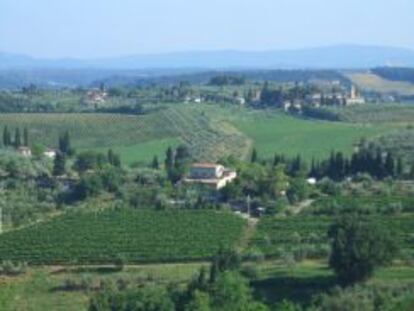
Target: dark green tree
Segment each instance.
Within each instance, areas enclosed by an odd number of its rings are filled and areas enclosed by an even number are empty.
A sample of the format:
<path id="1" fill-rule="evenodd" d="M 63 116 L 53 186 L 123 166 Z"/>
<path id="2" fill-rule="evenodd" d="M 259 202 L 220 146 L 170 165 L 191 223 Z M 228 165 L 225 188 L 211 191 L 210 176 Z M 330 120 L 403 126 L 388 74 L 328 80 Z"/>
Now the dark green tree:
<path id="1" fill-rule="evenodd" d="M 171 147 L 167 147 L 169 148 L 166 151 L 165 168 L 168 171 L 172 169 L 174 165 L 174 153 L 172 148 Z"/>
<path id="2" fill-rule="evenodd" d="M 309 192 L 309 187 L 306 180 L 304 178 L 298 177 L 299 178 L 294 178 L 291 182 L 286 194 L 290 202 L 290 203 L 294 204 L 304 200 L 308 198 Z"/>
<path id="3" fill-rule="evenodd" d="M 328 235 L 331 240 L 331 253 L 329 261 L 330 266 L 336 274 L 340 282 L 344 285 L 351 285 L 368 279 L 373 273 L 376 268 L 390 263 L 397 252 L 397 248 L 393 237 L 390 232 L 373 221 L 363 218 L 357 215 L 345 215 L 338 219 L 329 229 Z"/>
<path id="4" fill-rule="evenodd" d="M 11 145 L 11 135 L 10 131 L 9 131 L 7 126 L 5 126 L 3 130 L 3 145 L 6 147 Z"/>
<path id="5" fill-rule="evenodd" d="M 185 305 L 184 311 L 209 311 L 211 310 L 210 305 L 210 297 L 208 293 L 199 290 L 195 290 L 192 294 L 190 300 L 186 306 Z"/>
<path id="6" fill-rule="evenodd" d="M 20 129 L 18 128 L 16 128 L 15 131 L 14 146 L 17 148 L 21 146 L 22 145 L 21 140 L 21 136 Z"/>
<path id="7" fill-rule="evenodd" d="M 60 176 L 65 174 L 66 170 L 66 159 L 65 155 L 60 152 L 58 152 L 55 157 L 54 161 L 53 170 L 53 175 L 56 176 Z"/>
<path id="8" fill-rule="evenodd" d="M 27 127 L 24 128 L 23 137 L 23 142 L 24 146 L 27 146 L 28 148 L 29 144 L 29 132 L 27 128 Z"/>
<path id="9" fill-rule="evenodd" d="M 401 157 L 398 157 L 397 162 L 397 164 L 396 173 L 398 177 L 402 177 L 404 173 L 404 166 L 403 161 Z"/>
<path id="10" fill-rule="evenodd" d="M 253 148 L 251 156 L 251 163 L 256 163 L 258 159 L 258 157 L 257 152 L 255 148 Z"/>
<path id="11" fill-rule="evenodd" d="M 154 156 L 152 161 L 151 166 L 153 169 L 158 170 L 159 168 L 159 164 L 158 157 L 156 156 Z"/>
<path id="12" fill-rule="evenodd" d="M 385 161 L 385 171 L 387 176 L 395 176 L 395 163 L 394 158 L 390 152 L 388 152 Z"/>
<path id="13" fill-rule="evenodd" d="M 113 165 L 114 161 L 114 153 L 112 149 L 109 149 L 107 155 L 108 163 L 111 165 Z"/>
<path id="14" fill-rule="evenodd" d="M 96 174 L 91 175 L 82 177 L 79 183 L 76 188 L 76 194 L 78 199 L 85 199 L 89 197 L 96 196 L 103 190 L 103 184 L 102 180 L 100 176 Z"/>
<path id="15" fill-rule="evenodd" d="M 71 145 L 71 141 L 69 132 L 67 130 L 63 135 L 59 137 L 59 150 L 64 154 L 69 156 L 73 156 L 75 152 Z"/>

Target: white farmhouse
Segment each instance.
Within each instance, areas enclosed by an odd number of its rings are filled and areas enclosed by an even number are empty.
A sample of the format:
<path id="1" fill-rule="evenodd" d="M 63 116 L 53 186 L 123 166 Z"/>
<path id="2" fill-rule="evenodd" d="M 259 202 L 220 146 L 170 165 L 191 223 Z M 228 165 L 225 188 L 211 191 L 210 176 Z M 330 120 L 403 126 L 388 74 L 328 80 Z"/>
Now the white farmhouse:
<path id="1" fill-rule="evenodd" d="M 212 163 L 196 163 L 191 166 L 189 176 L 184 180 L 186 183 L 201 184 L 209 186 L 218 190 L 224 187 L 231 182 L 237 177 L 237 173 L 234 171 L 226 168 L 221 165 Z"/>

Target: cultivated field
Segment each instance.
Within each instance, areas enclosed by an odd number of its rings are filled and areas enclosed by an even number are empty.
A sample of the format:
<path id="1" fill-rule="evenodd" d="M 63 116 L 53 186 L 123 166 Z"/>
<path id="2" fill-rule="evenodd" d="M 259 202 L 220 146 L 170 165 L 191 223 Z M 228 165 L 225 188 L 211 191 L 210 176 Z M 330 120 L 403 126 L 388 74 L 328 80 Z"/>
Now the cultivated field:
<path id="1" fill-rule="evenodd" d="M 5 233 L 0 236 L 0 260 L 9 260 L 26 261 L 31 265 L 48 264 L 60 264 L 83 263 L 105 264 L 113 262 L 120 257 L 127 262 L 165 262 L 207 259 L 218 251 L 220 246 L 233 246 L 241 238 L 245 221 L 241 218 L 230 213 L 210 211 L 163 211 L 122 209 L 120 210 L 109 210 L 93 213 L 70 213 L 47 222 L 40 223 L 18 230 Z"/>
<path id="2" fill-rule="evenodd" d="M 162 160 L 167 146 L 176 146 L 182 142 L 188 145 L 195 160 L 202 161 L 215 161 L 230 155 L 247 160 L 254 145 L 262 158 L 271 158 L 276 153 L 295 156 L 299 153 L 306 159 L 327 157 L 332 149 L 348 153 L 352 152 L 354 143 L 358 142 L 362 137 L 370 137 L 378 135 L 389 128 L 382 125 L 377 125 L 305 120 L 289 116 L 279 111 L 258 111 L 244 108 L 212 105 L 177 104 L 139 116 L 111 114 L 0 114 L 0 125 L 7 126 L 11 129 L 27 127 L 30 132 L 31 141 L 56 148 L 58 135 L 66 131 L 70 132 L 73 145 L 78 149 L 92 149 L 103 151 L 111 148 L 120 154 L 124 163 L 144 162 L 149 163 L 155 154 Z"/>
<path id="3" fill-rule="evenodd" d="M 324 216 L 296 216 L 287 218 L 265 217 L 261 219 L 257 228 L 256 234 L 251 243 L 251 247 L 262 252 L 266 255 L 272 257 L 283 257 L 287 252 L 302 256 L 313 258 L 326 258 L 329 251 L 327 232 L 329 227 L 334 220 L 334 217 Z M 371 218 L 375 219 L 376 223 L 384 225 L 392 231 L 402 249 L 402 254 L 408 254 L 412 255 L 414 251 L 412 247 L 412 237 L 414 233 L 414 215 L 395 216 L 387 215 L 372 215 Z"/>
<path id="4" fill-rule="evenodd" d="M 362 89 L 368 91 L 372 91 L 382 93 L 394 93 L 402 95 L 414 95 L 414 84 L 408 82 L 404 82 L 387 80 L 375 74 L 366 72 L 367 73 L 355 73 L 346 75 L 353 83 Z"/>

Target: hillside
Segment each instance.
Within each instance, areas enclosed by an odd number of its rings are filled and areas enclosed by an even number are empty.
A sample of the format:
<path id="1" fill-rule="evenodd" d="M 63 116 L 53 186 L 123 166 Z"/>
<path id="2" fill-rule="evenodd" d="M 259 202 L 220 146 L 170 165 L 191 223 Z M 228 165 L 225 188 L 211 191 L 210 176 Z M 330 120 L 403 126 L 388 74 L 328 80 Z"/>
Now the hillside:
<path id="1" fill-rule="evenodd" d="M 181 104 L 168 106 L 162 109 L 139 116 L 108 114 L 7 114 L 0 115 L 0 124 L 13 129 L 17 127 L 29 129 L 32 141 L 51 147 L 56 147 L 58 136 L 66 131 L 70 132 L 74 146 L 79 150 L 92 149 L 105 152 L 110 148 L 120 154 L 124 163 L 129 164 L 142 161 L 148 163 L 155 155 L 162 159 L 168 146 L 176 146 L 181 143 L 188 144 L 194 159 L 200 161 L 215 161 L 230 155 L 246 160 L 254 146 L 261 156 L 272 158 L 275 152 L 295 157 L 299 152 L 305 159 L 327 157 L 332 149 L 350 153 L 353 149 L 353 145 L 363 137 L 370 137 L 378 135 L 389 128 L 381 125 L 360 125 L 335 122 L 305 120 L 292 117 L 277 111 L 270 112 L 249 110 L 244 108 L 205 105 L 201 106 Z"/>
<path id="2" fill-rule="evenodd" d="M 260 51 L 237 51 L 233 50 L 215 51 L 193 51 L 159 54 L 133 55 L 121 57 L 98 59 L 38 59 L 23 55 L 0 53 L 0 69 L 33 68 L 69 68 L 76 69 L 83 68 L 128 69 L 159 68 L 275 68 L 366 68 L 389 65 L 414 66 L 414 52 L 408 49 L 390 47 L 347 45 L 337 45 L 335 46 L 321 47 L 290 50 Z"/>
<path id="3" fill-rule="evenodd" d="M 346 75 L 352 82 L 360 88 L 366 91 L 371 91 L 381 93 L 391 93 L 408 96 L 414 95 L 414 84 L 409 82 L 403 81 L 396 81 L 388 80 L 373 73 L 369 72 L 363 73 L 350 73 Z"/>

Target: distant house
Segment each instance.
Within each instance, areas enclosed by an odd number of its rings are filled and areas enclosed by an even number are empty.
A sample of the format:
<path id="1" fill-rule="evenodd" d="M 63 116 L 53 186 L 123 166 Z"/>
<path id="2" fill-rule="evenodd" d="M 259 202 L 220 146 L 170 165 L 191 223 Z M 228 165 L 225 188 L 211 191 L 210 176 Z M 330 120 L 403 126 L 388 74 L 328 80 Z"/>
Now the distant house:
<path id="1" fill-rule="evenodd" d="M 239 96 L 235 98 L 235 102 L 240 105 L 242 106 L 245 105 L 246 101 L 247 100 L 243 97 Z"/>
<path id="2" fill-rule="evenodd" d="M 50 148 L 46 149 L 43 153 L 44 156 L 50 158 L 50 159 L 54 159 L 55 158 L 57 153 L 56 150 L 52 149 L 48 149 Z"/>
<path id="3" fill-rule="evenodd" d="M 87 92 L 85 97 L 84 98 L 84 103 L 89 104 L 101 104 L 105 103 L 106 99 L 108 95 L 106 92 L 98 89 L 92 89 Z"/>
<path id="4" fill-rule="evenodd" d="M 185 178 L 184 182 L 194 184 L 199 184 L 206 185 L 215 189 L 218 190 L 224 187 L 229 183 L 230 183 L 237 177 L 237 173 L 234 171 L 226 168 L 221 165 L 212 163 L 196 163 L 191 166 L 189 176 Z"/>
<path id="5" fill-rule="evenodd" d="M 21 146 L 17 148 L 17 152 L 23 156 L 26 157 L 31 157 L 32 155 L 31 149 L 29 147 L 25 146 Z"/>
<path id="6" fill-rule="evenodd" d="M 350 95 L 346 100 L 346 104 L 347 106 L 352 105 L 365 104 L 365 99 L 357 94 L 357 90 L 356 90 L 355 86 L 352 85 Z"/>

